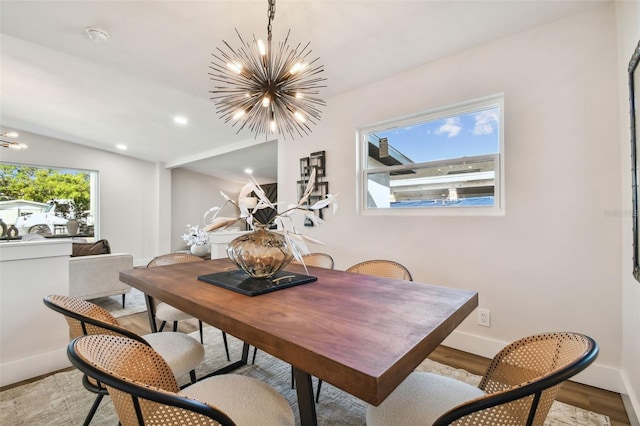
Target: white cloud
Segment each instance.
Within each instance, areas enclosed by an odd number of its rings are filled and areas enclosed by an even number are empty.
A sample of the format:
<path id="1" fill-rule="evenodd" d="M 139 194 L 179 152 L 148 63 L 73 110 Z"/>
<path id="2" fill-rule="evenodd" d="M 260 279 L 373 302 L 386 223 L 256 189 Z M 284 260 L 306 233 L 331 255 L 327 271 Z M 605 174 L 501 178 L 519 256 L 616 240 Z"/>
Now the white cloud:
<path id="1" fill-rule="evenodd" d="M 492 109 L 490 110 L 486 110 L 481 112 L 474 117 L 475 121 L 475 125 L 472 131 L 474 135 L 483 135 L 492 134 L 497 129 L 498 121 L 498 109 Z"/>
<path id="2" fill-rule="evenodd" d="M 446 119 L 444 124 L 439 127 L 434 133 L 437 134 L 447 134 L 447 137 L 450 138 L 457 136 L 462 129 L 459 118 L 454 117 Z"/>

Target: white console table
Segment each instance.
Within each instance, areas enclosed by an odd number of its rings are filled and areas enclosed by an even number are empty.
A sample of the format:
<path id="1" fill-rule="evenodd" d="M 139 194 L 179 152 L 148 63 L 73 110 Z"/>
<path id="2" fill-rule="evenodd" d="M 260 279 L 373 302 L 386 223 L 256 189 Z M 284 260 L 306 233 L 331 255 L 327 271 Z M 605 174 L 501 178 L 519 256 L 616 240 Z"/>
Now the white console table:
<path id="1" fill-rule="evenodd" d="M 67 295 L 69 290 L 69 257 L 72 251 L 72 241 L 67 239 L 54 239 L 42 241 L 14 241 L 0 242 L 0 387 L 65 368 L 70 365 L 66 355 L 66 348 L 69 341 L 69 333 L 67 324 L 62 316 L 43 305 L 43 298 L 49 294 L 58 294 Z"/>
<path id="2" fill-rule="evenodd" d="M 239 236 L 247 233 L 252 231 L 246 231 L 234 230 L 230 231 L 226 230 L 209 233 L 209 240 L 211 248 L 211 259 L 227 258 L 227 254 L 226 250 L 228 243 L 234 239 Z"/>

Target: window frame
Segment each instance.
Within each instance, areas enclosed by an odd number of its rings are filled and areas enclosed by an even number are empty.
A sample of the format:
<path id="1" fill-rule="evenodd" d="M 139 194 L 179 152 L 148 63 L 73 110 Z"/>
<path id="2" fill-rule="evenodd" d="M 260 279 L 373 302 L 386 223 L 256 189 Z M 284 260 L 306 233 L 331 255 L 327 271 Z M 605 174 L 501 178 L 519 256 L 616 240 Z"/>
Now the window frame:
<path id="1" fill-rule="evenodd" d="M 53 169 L 61 171 L 68 170 L 72 170 L 78 172 L 87 173 L 89 176 L 90 208 L 92 212 L 94 225 L 94 233 L 92 237 L 88 237 L 89 241 L 96 241 L 100 239 L 100 186 L 99 182 L 100 178 L 100 171 L 91 169 L 72 167 L 45 165 L 30 163 L 20 163 L 4 161 L 0 161 L 0 164 L 18 167 L 26 167 L 42 169 Z"/>
<path id="2" fill-rule="evenodd" d="M 504 93 L 497 94 L 436 108 L 410 115 L 383 121 L 358 128 L 356 132 L 356 183 L 357 210 L 360 215 L 384 216 L 388 215 L 397 216 L 501 216 L 505 215 L 504 146 Z M 420 168 L 426 164 L 433 164 L 437 162 L 418 163 L 407 166 L 385 166 L 368 169 L 368 134 L 440 120 L 487 109 L 493 107 L 499 107 L 499 152 L 495 154 L 486 154 L 486 156 L 497 156 L 495 164 L 494 201 L 494 206 L 458 206 L 420 207 L 367 207 L 368 176 L 371 174 L 405 168 Z M 451 158 L 439 161 L 451 161 L 457 158 Z"/>

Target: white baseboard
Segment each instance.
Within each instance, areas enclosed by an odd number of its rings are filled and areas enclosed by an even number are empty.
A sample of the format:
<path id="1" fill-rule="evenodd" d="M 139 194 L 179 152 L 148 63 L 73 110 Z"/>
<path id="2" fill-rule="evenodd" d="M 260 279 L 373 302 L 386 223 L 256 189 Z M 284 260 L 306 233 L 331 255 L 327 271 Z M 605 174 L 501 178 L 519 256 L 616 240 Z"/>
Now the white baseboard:
<path id="1" fill-rule="evenodd" d="M 582 372 L 572 378 L 571 380 L 580 383 L 623 394 L 628 394 L 627 388 L 624 383 L 621 370 L 597 363 L 597 358 L 595 362 Z M 503 342 L 458 331 L 455 331 L 444 340 L 443 345 L 466 352 L 487 358 L 491 358 L 510 342 Z"/>
<path id="2" fill-rule="evenodd" d="M 67 368 L 71 366 L 70 361 L 68 360 L 65 348 L 27 358 L 21 359 L 16 361 L 0 364 L 0 386 L 4 386 L 8 385 Z"/>
<path id="3" fill-rule="evenodd" d="M 623 372 L 622 376 L 627 392 L 622 394 L 622 400 L 630 422 L 631 426 L 640 426 L 640 401 L 639 396 L 634 392 L 633 387 L 629 380 L 627 375 Z"/>

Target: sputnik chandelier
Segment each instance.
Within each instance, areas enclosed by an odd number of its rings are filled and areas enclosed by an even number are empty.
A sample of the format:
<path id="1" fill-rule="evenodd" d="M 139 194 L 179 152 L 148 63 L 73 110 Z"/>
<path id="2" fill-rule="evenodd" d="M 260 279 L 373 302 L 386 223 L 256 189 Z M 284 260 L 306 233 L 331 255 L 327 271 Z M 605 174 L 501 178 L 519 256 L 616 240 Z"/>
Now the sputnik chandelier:
<path id="1" fill-rule="evenodd" d="M 16 141 L 8 139 L 7 138 L 15 139 L 19 136 L 17 132 L 13 131 L 6 132 L 0 133 L 0 147 L 7 148 L 16 150 L 27 149 L 28 147 L 26 144 Z"/>
<path id="2" fill-rule="evenodd" d="M 210 92 L 216 107 L 216 111 L 226 123 L 231 121 L 233 126 L 239 125 L 238 133 L 246 127 L 257 136 L 261 134 L 282 134 L 285 139 L 287 134 L 294 138 L 296 134 L 300 136 L 307 135 L 311 132 L 310 123 L 315 125 L 320 118 L 320 107 L 325 105 L 324 101 L 317 97 L 319 89 L 326 86 L 320 85 L 327 79 L 318 76 L 323 70 L 323 66 L 316 64 L 319 58 L 309 61 L 308 58 L 311 53 L 308 42 L 302 49 L 300 43 L 293 49 L 288 44 L 290 29 L 283 43 L 278 43 L 276 48 L 272 49 L 272 21 L 275 17 L 275 0 L 268 0 L 267 44 L 253 36 L 253 44 L 245 43 L 236 28 L 236 33 L 241 42 L 241 47 L 234 49 L 225 41 L 228 52 L 218 48 L 210 65 L 210 79 L 222 85 L 217 85 Z"/>

